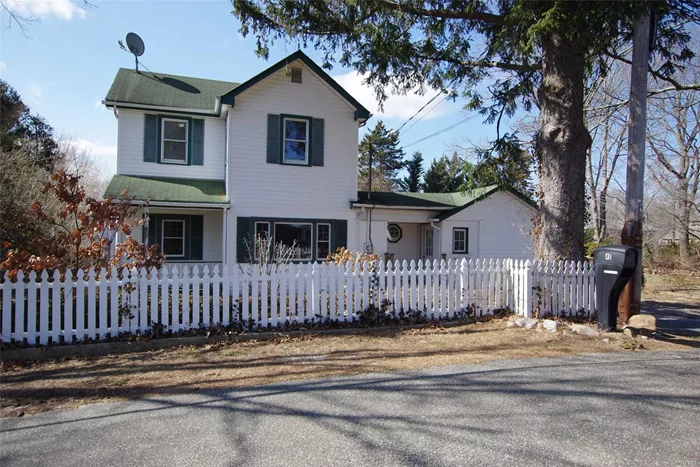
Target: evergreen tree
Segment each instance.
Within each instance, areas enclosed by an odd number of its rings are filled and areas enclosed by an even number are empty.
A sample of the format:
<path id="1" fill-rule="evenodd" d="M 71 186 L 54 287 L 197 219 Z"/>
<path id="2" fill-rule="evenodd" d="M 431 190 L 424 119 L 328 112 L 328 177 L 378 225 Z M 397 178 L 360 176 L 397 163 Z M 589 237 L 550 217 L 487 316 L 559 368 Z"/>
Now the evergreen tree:
<path id="1" fill-rule="evenodd" d="M 370 151 L 370 145 L 372 152 L 372 191 L 394 191 L 398 185 L 398 173 L 404 166 L 404 152 L 399 146 L 399 134 L 386 128 L 380 119 L 371 131 L 364 136 L 359 146 L 359 174 L 358 189 L 368 191 Z"/>
<path id="2" fill-rule="evenodd" d="M 400 189 L 405 192 L 419 192 L 422 188 L 422 179 L 424 172 L 422 164 L 424 160 L 421 151 L 415 151 L 411 160 L 406 163 L 406 167 L 408 174 L 399 183 Z"/>
<path id="3" fill-rule="evenodd" d="M 662 66 L 651 71 L 653 76 L 667 80 L 676 90 L 690 87 L 671 79 L 676 67 L 695 55 L 689 46 L 691 23 L 700 23 L 700 9 L 696 0 L 594 2 L 550 0 L 401 0 L 310 1 L 306 0 L 233 0 L 233 13 L 241 23 L 240 32 L 245 36 L 252 32 L 257 38 L 257 54 L 268 59 L 270 44 L 287 38 L 318 50 L 325 68 L 330 68 L 336 60 L 342 65 L 366 73 L 365 83 L 372 86 L 381 103 L 385 101 L 390 91 L 413 92 L 430 87 L 463 94 L 468 108 L 481 112 L 488 123 L 500 123 L 502 116 L 512 117 L 520 106 L 528 112 L 535 107 L 539 110 L 541 127 L 536 139 L 539 179 L 542 194 L 538 244 L 539 257 L 582 259 L 584 254 L 585 162 L 591 139 L 584 122 L 584 91 L 587 74 L 597 68 L 604 68 L 603 56 L 630 63 L 627 49 L 631 41 L 634 22 L 650 8 L 657 20 L 654 53 L 661 58 Z"/>
<path id="4" fill-rule="evenodd" d="M 450 159 L 445 154 L 439 159 L 433 160 L 431 167 L 425 172 L 423 188 L 425 193 L 448 193 L 460 191 L 465 188 L 467 181 L 467 173 L 472 169 L 471 164 L 459 158 L 458 154 L 454 152 Z"/>

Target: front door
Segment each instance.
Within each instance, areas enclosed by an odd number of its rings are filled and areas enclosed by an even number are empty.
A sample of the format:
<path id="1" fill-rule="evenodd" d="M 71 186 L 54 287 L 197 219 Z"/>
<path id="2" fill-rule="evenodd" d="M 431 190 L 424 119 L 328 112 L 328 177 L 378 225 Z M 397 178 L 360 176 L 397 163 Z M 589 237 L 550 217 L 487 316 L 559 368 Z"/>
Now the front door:
<path id="1" fill-rule="evenodd" d="M 434 230 L 432 226 L 428 224 L 424 224 L 422 227 L 421 238 L 421 255 L 422 259 L 427 260 L 432 260 L 434 256 Z"/>

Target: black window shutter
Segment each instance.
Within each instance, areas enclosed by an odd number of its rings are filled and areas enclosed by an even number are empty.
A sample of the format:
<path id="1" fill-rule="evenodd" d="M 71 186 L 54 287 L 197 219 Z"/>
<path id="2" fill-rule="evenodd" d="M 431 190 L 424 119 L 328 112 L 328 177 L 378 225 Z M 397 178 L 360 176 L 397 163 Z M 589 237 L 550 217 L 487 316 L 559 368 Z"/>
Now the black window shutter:
<path id="1" fill-rule="evenodd" d="M 280 116 L 278 115 L 268 114 L 267 119 L 267 163 L 271 163 L 275 164 L 280 163 L 281 146 L 280 141 L 281 136 L 280 133 Z"/>
<path id="2" fill-rule="evenodd" d="M 333 222 L 331 236 L 331 254 L 335 253 L 339 247 L 347 247 L 347 220 L 335 220 Z"/>
<path id="3" fill-rule="evenodd" d="M 324 166 L 324 119 L 313 119 L 312 132 L 312 144 L 311 148 L 312 166 Z"/>
<path id="4" fill-rule="evenodd" d="M 145 115 L 144 138 L 144 151 L 143 158 L 144 162 L 150 162 L 154 163 L 158 161 L 158 119 L 156 115 L 147 114 Z"/>
<path id="5" fill-rule="evenodd" d="M 248 248 L 252 249 L 253 245 L 251 243 L 251 217 L 238 217 L 237 220 L 237 262 L 241 263 L 245 263 L 249 261 Z"/>
<path id="6" fill-rule="evenodd" d="M 148 214 L 149 220 L 148 237 L 149 247 L 160 243 L 160 237 L 159 233 L 160 225 L 160 221 L 157 214 Z M 159 246 L 158 251 L 162 251 L 160 244 Z"/>
<path id="7" fill-rule="evenodd" d="M 467 227 L 465 230 L 465 254 L 469 254 L 469 230 Z"/>
<path id="8" fill-rule="evenodd" d="M 189 228 L 190 232 L 189 251 L 188 260 L 203 260 L 203 216 L 197 215 L 193 215 L 189 217 Z"/>
<path id="9" fill-rule="evenodd" d="M 191 165 L 203 165 L 204 151 L 204 119 L 192 119 L 191 140 Z"/>

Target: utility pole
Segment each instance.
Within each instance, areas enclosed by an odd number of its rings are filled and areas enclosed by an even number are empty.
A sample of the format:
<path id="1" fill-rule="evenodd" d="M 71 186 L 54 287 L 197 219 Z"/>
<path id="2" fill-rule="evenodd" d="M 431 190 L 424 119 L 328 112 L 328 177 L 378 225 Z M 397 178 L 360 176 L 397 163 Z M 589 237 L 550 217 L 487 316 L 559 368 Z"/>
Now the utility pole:
<path id="1" fill-rule="evenodd" d="M 642 277 L 643 214 L 646 120 L 647 88 L 647 74 L 650 44 L 650 14 L 648 10 L 637 20 L 634 26 L 630 95 L 629 102 L 628 151 L 626 185 L 626 204 L 625 221 L 621 235 L 621 244 L 636 247 L 638 260 L 637 269 L 621 294 L 618 306 L 620 316 L 626 324 L 630 316 L 640 313 Z"/>

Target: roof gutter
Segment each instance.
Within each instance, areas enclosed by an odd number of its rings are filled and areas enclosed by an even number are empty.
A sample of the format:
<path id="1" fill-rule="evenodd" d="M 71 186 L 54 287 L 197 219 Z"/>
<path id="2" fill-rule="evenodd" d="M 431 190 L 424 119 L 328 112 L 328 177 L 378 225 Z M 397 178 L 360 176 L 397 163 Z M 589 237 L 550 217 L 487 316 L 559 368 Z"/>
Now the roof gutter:
<path id="1" fill-rule="evenodd" d="M 369 208 L 386 209 L 409 210 L 417 210 L 446 211 L 454 209 L 454 207 L 440 207 L 418 206 L 402 206 L 380 205 L 364 203 L 351 203 L 351 208 Z"/>
<path id="2" fill-rule="evenodd" d="M 178 202 L 156 201 L 134 200 L 130 200 L 131 204 L 142 206 L 147 205 L 150 207 L 161 207 L 184 208 L 191 208 L 195 209 L 199 208 L 214 209 L 220 209 L 230 207 L 230 202 L 222 203 L 194 203 Z M 127 200 L 121 200 L 115 199 L 115 201 L 124 202 Z"/>
<path id="3" fill-rule="evenodd" d="M 213 110 L 194 109 L 186 108 L 162 106 L 156 106 L 144 104 L 103 100 L 102 103 L 109 108 L 116 107 L 162 111 L 169 111 L 183 113 L 191 113 L 215 116 L 219 116 L 220 112 L 220 102 L 217 97 L 218 105 L 215 104 L 215 109 Z"/>

